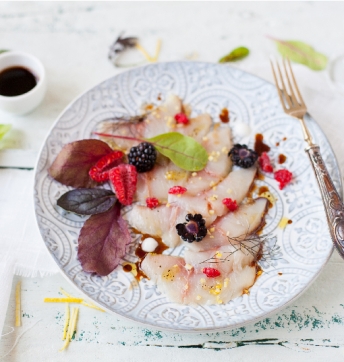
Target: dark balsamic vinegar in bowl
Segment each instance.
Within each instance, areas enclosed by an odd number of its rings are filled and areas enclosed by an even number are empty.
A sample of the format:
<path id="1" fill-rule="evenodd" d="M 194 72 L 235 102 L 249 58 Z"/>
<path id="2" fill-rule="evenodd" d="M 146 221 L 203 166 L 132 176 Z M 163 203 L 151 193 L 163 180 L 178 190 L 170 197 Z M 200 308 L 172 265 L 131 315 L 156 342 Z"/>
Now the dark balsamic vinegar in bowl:
<path id="1" fill-rule="evenodd" d="M 47 87 L 47 81 L 44 67 L 40 60 L 32 55 L 24 52 L 16 51 L 8 51 L 0 54 L 0 110 L 18 115 L 23 115 L 29 113 L 41 103 L 45 95 Z"/>
<path id="2" fill-rule="evenodd" d="M 0 95 L 10 97 L 18 96 L 26 93 L 33 89 L 37 84 L 37 80 L 35 76 L 27 69 L 23 67 L 19 66 L 14 66 L 0 71 Z"/>

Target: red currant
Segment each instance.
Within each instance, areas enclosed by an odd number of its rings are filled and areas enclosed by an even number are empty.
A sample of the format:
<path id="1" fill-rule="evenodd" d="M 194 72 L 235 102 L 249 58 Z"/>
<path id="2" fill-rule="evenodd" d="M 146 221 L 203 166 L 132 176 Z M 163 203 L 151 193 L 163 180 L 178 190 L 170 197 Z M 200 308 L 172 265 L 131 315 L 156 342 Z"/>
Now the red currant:
<path id="1" fill-rule="evenodd" d="M 217 277 L 221 275 L 220 271 L 214 268 L 213 268 L 207 267 L 209 268 L 203 268 L 202 272 L 209 278 L 213 278 Z"/>

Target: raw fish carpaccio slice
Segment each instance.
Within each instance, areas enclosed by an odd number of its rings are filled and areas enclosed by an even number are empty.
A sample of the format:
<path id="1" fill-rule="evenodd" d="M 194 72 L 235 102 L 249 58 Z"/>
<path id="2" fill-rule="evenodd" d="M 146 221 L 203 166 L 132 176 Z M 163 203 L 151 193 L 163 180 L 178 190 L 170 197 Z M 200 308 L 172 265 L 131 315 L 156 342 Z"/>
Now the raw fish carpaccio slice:
<path id="1" fill-rule="evenodd" d="M 250 288 L 253 284 L 256 276 L 255 257 L 258 250 L 251 252 L 245 250 L 242 252 L 236 252 L 236 247 L 229 245 L 203 252 L 194 252 L 190 251 L 186 252 L 184 258 L 166 255 L 148 254 L 142 263 L 141 267 L 145 274 L 157 285 L 160 290 L 166 294 L 171 301 L 186 304 L 223 304 L 238 296 L 242 295 L 243 290 Z M 215 268 L 222 274 L 215 278 L 208 278 L 202 271 L 208 267 Z M 209 263 L 204 262 L 214 256 L 223 259 L 227 256 L 228 260 Z"/>
<path id="2" fill-rule="evenodd" d="M 169 195 L 169 207 L 162 205 L 154 209 L 150 209 L 145 206 L 136 204 L 131 209 L 125 216 L 130 225 L 144 234 L 149 234 L 153 236 L 160 237 L 167 246 L 171 247 L 175 247 L 182 243 L 175 230 L 175 224 L 185 222 L 185 215 L 198 213 L 202 214 L 207 226 L 214 227 L 216 231 L 220 230 L 217 224 L 224 225 L 227 223 L 230 227 L 224 231 L 225 233 L 209 239 L 211 235 L 207 235 L 201 242 L 188 245 L 189 248 L 194 248 L 201 249 L 208 248 L 208 244 L 221 243 L 227 243 L 226 233 L 233 234 L 237 229 L 242 233 L 248 235 L 254 231 L 260 225 L 266 209 L 267 199 L 263 198 L 253 204 L 243 205 L 234 213 L 229 213 L 227 217 L 217 218 L 226 214 L 229 211 L 223 208 L 221 200 L 225 197 L 228 190 L 226 187 L 232 185 L 231 193 L 237 195 L 239 204 L 243 200 L 244 196 L 248 191 L 253 181 L 256 171 L 255 167 L 247 170 L 241 169 L 233 172 L 223 181 L 228 186 L 219 189 L 219 195 L 220 202 L 211 201 L 214 191 L 199 195 L 195 202 L 195 197 L 186 193 L 179 197 L 175 195 Z M 220 193 L 221 189 L 226 190 L 222 196 Z M 214 215 L 208 212 L 213 209 Z M 233 226 L 229 224 L 235 219 Z M 236 192 L 234 185 L 238 186 Z M 237 224 L 241 219 L 241 223 Z"/>
<path id="3" fill-rule="evenodd" d="M 177 124 L 174 119 L 175 114 L 185 112 L 182 102 L 176 95 L 170 95 L 162 105 L 151 111 L 142 122 L 130 125 L 123 123 L 116 125 L 106 121 L 99 130 L 100 132 L 131 136 L 142 139 L 149 138 L 168 132 L 178 132 L 194 138 L 205 148 L 209 156 L 207 164 L 202 171 L 190 172 L 180 169 L 165 157 L 159 154 L 155 166 L 151 171 L 139 174 L 134 204 L 124 216 L 131 226 L 138 231 L 161 239 L 169 248 L 184 244 L 187 248 L 183 257 L 178 257 L 148 253 L 141 264 L 142 270 L 171 301 L 184 304 L 221 304 L 241 295 L 244 290 L 252 286 L 256 277 L 256 263 L 261 244 L 247 245 L 246 237 L 253 234 L 262 226 L 268 206 L 268 199 L 260 198 L 247 202 L 246 197 L 253 184 L 257 171 L 256 165 L 246 169 L 233 167 L 228 153 L 232 147 L 231 133 L 229 126 L 214 125 L 209 114 L 201 114 L 193 118 L 189 117 L 188 125 Z M 176 231 L 176 224 L 185 222 L 185 216 L 190 213 L 203 215 L 209 232 L 201 242 L 183 243 Z M 117 139 L 113 139 L 113 145 L 127 152 L 139 142 Z M 239 207 L 232 213 L 222 202 L 226 197 L 236 201 Z M 153 209 L 146 207 L 146 200 L 149 196 L 159 199 L 159 206 Z M 186 192 L 181 195 L 169 194 L 169 189 L 174 186 L 186 187 Z M 220 275 L 215 277 L 208 277 L 204 272 L 204 268 L 215 268 Z"/>
<path id="4" fill-rule="evenodd" d="M 258 198 L 254 203 L 240 206 L 238 210 L 218 219 L 214 224 L 214 232 L 204 238 L 201 242 L 189 244 L 188 249 L 185 253 L 183 258 L 165 255 L 148 254 L 140 266 L 149 279 L 156 283 L 159 289 L 167 294 L 171 301 L 187 304 L 219 304 L 226 303 L 232 299 L 241 295 L 245 289 L 249 288 L 253 285 L 256 275 L 256 264 L 257 256 L 260 250 L 260 244 L 245 240 L 246 236 L 253 233 L 260 225 L 267 210 L 268 200 L 264 198 Z M 214 268 L 220 272 L 220 276 L 213 278 L 208 278 L 203 272 L 203 268 Z"/>

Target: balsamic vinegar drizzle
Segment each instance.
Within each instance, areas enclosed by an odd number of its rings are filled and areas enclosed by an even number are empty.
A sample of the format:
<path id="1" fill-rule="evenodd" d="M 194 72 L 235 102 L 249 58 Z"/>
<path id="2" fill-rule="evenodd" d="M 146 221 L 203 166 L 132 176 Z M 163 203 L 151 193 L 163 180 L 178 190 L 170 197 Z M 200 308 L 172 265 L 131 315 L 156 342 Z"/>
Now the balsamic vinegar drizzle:
<path id="1" fill-rule="evenodd" d="M 27 69 L 19 66 L 7 68 L 0 72 L 0 95 L 5 96 L 11 97 L 21 95 L 26 93 L 33 89 L 37 85 L 37 80 L 33 74 Z"/>

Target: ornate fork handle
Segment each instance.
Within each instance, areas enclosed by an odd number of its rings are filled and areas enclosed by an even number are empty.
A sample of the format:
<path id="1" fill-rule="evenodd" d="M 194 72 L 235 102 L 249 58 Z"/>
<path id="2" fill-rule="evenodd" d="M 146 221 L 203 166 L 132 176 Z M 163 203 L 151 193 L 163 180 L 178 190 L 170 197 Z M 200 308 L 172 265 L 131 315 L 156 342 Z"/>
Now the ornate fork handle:
<path id="1" fill-rule="evenodd" d="M 344 259 L 344 206 L 338 193 L 335 188 L 331 178 L 328 172 L 322 157 L 320 153 L 320 149 L 318 145 L 311 145 L 306 149 L 318 182 L 327 217 L 330 234 L 333 242 L 338 251 Z"/>

